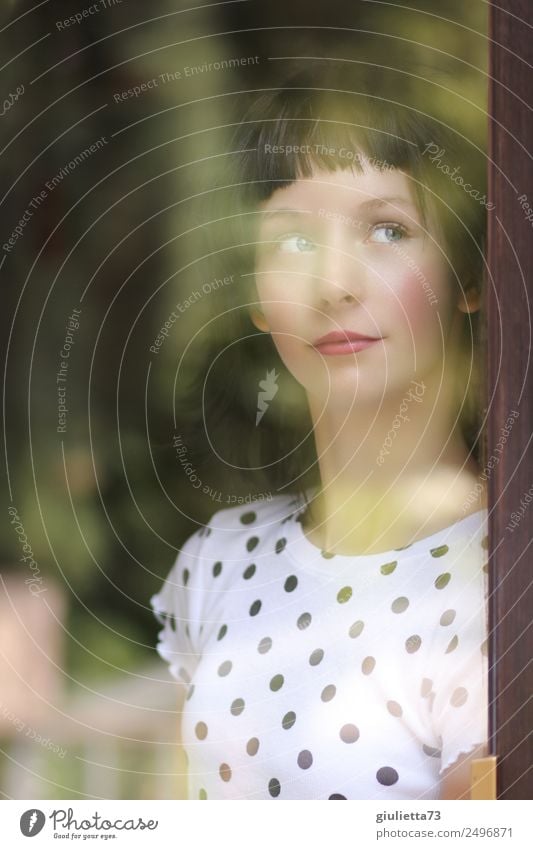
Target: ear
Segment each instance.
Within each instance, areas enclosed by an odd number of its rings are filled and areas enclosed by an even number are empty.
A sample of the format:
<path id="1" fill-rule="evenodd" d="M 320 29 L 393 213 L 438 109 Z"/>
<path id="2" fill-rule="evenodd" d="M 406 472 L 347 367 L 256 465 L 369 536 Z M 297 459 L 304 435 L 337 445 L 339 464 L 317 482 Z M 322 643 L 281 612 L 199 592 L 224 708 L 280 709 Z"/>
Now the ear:
<path id="1" fill-rule="evenodd" d="M 252 322 L 256 328 L 263 332 L 269 332 L 269 326 L 263 313 L 258 307 L 250 307 L 249 311 Z"/>
<path id="2" fill-rule="evenodd" d="M 472 286 L 460 292 L 457 304 L 459 310 L 464 313 L 475 313 L 480 309 L 481 303 L 481 293 L 477 287 Z"/>

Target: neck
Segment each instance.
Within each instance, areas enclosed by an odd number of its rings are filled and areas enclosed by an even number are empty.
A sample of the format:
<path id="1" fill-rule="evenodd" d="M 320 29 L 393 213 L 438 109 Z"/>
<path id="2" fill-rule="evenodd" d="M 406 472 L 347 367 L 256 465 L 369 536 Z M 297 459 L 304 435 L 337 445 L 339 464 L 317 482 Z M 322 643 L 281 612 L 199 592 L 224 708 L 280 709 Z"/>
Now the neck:
<path id="1" fill-rule="evenodd" d="M 451 380 L 444 384 L 440 375 L 438 380 L 423 379 L 412 382 L 397 393 L 389 395 L 379 405 L 354 402 L 352 410 L 326 405 L 310 396 L 309 401 L 320 471 L 321 487 L 308 512 L 306 532 L 311 540 L 320 547 L 332 552 L 349 553 L 364 546 L 367 553 L 373 548 L 380 552 L 386 544 L 396 542 L 398 548 L 432 533 L 485 506 L 484 493 L 476 496 L 479 470 L 459 430 Z"/>

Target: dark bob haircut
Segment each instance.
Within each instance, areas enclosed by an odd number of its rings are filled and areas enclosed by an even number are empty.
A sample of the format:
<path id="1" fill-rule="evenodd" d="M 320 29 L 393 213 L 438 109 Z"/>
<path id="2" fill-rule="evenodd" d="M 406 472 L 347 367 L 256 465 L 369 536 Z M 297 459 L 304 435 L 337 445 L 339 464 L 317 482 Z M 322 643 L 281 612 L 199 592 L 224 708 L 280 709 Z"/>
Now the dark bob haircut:
<path id="1" fill-rule="evenodd" d="M 360 173 L 364 159 L 377 169 L 400 169 L 407 175 L 425 227 L 431 219 L 439 235 L 439 243 L 450 270 L 450 284 L 459 292 L 473 289 L 482 294 L 482 310 L 464 316 L 463 344 L 465 369 L 458 377 L 458 420 L 469 449 L 481 464 L 485 450 L 482 424 L 485 407 L 485 373 L 480 361 L 484 343 L 484 250 L 487 203 L 485 193 L 485 156 L 478 146 L 422 108 L 416 91 L 398 83 L 378 73 L 363 75 L 332 63 L 327 69 L 297 71 L 276 89 L 243 95 L 226 166 L 204 207 L 209 251 L 214 265 L 233 270 L 238 283 L 216 293 L 209 307 L 218 316 L 206 356 L 205 349 L 181 406 L 193 408 L 191 433 L 199 434 L 199 415 L 210 435 L 203 454 L 206 463 L 214 464 L 213 445 L 223 468 L 222 475 L 227 481 L 228 467 L 241 473 L 240 489 L 300 492 L 319 481 L 311 423 L 303 389 L 288 375 L 268 334 L 260 334 L 251 323 L 248 307 L 258 301 L 253 278 L 258 206 L 277 190 L 311 174 L 315 168 L 328 172 L 351 169 Z M 255 427 L 258 382 L 272 367 L 280 377 L 280 394 L 259 427 Z M 202 410 L 190 396 L 202 386 Z"/>

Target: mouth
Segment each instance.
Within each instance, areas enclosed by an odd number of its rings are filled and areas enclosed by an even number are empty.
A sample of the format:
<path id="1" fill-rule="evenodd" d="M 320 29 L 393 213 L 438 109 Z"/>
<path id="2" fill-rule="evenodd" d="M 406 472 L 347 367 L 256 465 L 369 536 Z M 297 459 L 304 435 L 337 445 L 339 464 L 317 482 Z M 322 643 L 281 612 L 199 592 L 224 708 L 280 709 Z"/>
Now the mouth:
<path id="1" fill-rule="evenodd" d="M 372 337 L 346 330 L 332 332 L 318 339 L 312 345 L 320 354 L 330 356 L 352 354 L 363 350 L 377 342 L 382 341 L 382 337 Z"/>

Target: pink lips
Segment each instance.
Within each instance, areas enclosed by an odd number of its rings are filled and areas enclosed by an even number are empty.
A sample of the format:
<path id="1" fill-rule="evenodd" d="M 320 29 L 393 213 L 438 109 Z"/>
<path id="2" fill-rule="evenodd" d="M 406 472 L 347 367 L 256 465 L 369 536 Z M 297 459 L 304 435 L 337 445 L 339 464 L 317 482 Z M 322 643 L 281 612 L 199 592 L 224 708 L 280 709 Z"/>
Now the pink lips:
<path id="1" fill-rule="evenodd" d="M 320 338 L 313 343 L 313 347 L 323 355 L 343 355 L 358 352 L 381 340 L 382 338 L 370 337 L 347 330 L 343 331 L 334 331 Z"/>

